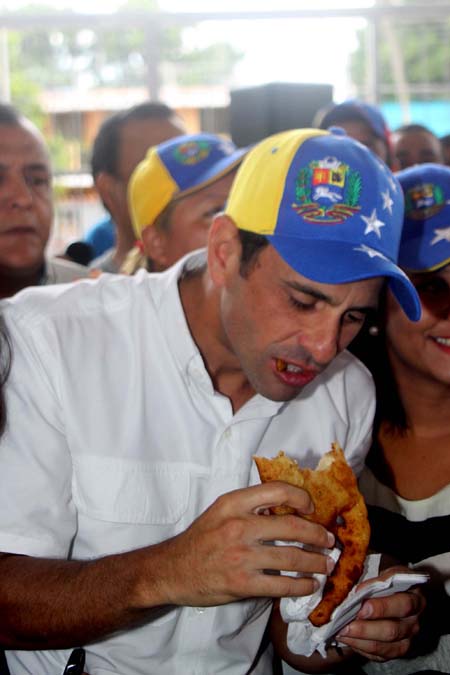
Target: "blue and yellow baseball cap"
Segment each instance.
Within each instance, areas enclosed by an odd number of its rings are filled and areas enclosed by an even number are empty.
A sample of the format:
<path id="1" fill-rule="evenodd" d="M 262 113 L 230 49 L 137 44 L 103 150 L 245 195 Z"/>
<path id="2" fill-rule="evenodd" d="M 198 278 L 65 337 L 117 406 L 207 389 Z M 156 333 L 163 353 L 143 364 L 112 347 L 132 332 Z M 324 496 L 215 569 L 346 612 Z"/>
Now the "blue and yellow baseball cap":
<path id="1" fill-rule="evenodd" d="M 424 272 L 435 271 L 450 263 L 450 168 L 442 165 L 427 163 L 413 166 L 399 172 L 397 176 L 404 193 L 405 203 L 405 214 L 399 256 L 399 264 L 406 270 L 410 272 Z"/>
<path id="2" fill-rule="evenodd" d="M 322 118 L 319 125 L 321 129 L 327 129 L 332 126 L 339 126 L 339 123 L 352 119 L 356 119 L 365 123 L 371 130 L 373 134 L 385 142 L 388 148 L 390 148 L 390 131 L 385 119 L 381 111 L 377 106 L 358 99 L 350 99 L 338 104 L 334 104 L 327 109 Z"/>
<path id="3" fill-rule="evenodd" d="M 145 158 L 138 165 L 131 176 L 128 188 L 128 199 L 133 226 L 138 239 L 146 227 L 154 224 L 156 219 L 172 199 L 182 197 L 199 190 L 222 177 L 239 165 L 248 149 L 244 148 L 240 149 L 231 141 L 214 134 L 201 133 L 199 134 L 178 136 L 149 149 Z"/>
<path id="4" fill-rule="evenodd" d="M 225 211 L 233 220 L 238 228 L 266 236 L 283 259 L 300 274 L 321 283 L 339 284 L 375 277 L 387 277 L 389 286 L 410 319 L 417 320 L 420 316 L 420 302 L 413 285 L 397 263 L 403 216 L 403 197 L 400 185 L 388 167 L 366 147 L 338 130 L 334 133 L 313 129 L 283 131 L 258 143 L 246 156 L 233 183 Z"/>

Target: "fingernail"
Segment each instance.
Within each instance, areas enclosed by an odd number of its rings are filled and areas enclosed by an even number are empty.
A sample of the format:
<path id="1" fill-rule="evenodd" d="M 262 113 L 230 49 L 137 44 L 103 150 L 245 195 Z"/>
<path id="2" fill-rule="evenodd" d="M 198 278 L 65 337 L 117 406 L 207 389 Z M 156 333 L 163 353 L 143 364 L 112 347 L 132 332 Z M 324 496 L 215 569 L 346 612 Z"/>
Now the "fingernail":
<path id="1" fill-rule="evenodd" d="M 327 573 L 331 573 L 333 570 L 335 566 L 335 562 L 332 558 L 328 556 L 327 559 L 326 568 L 327 566 Z"/>
<path id="2" fill-rule="evenodd" d="M 336 639 L 339 639 L 341 637 L 345 637 L 349 632 L 349 627 L 347 626 L 345 626 L 339 633 L 336 637 Z"/>
<path id="3" fill-rule="evenodd" d="M 327 539 L 328 545 L 331 549 L 333 547 L 335 543 L 335 539 L 334 535 L 330 532 L 327 533 Z"/>
<path id="4" fill-rule="evenodd" d="M 364 619 L 368 618 L 373 614 L 373 610 L 371 605 L 365 604 L 363 606 L 358 614 L 358 618 Z"/>

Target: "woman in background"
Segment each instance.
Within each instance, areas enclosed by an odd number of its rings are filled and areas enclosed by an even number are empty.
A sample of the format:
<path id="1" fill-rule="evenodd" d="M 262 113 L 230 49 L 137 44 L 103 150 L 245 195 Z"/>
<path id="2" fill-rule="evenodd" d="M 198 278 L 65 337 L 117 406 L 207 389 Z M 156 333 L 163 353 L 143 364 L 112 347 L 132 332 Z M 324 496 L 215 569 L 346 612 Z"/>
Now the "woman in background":
<path id="1" fill-rule="evenodd" d="M 377 389 L 377 407 L 373 443 L 360 484 L 368 506 L 372 532 L 371 548 L 391 556 L 400 562 L 430 573 L 428 608 L 423 616 L 422 629 L 410 658 L 364 665 L 364 672 L 372 674 L 411 675 L 418 673 L 450 673 L 450 405 L 450 168 L 432 164 L 422 164 L 397 173 L 405 196 L 405 219 L 398 264 L 405 270 L 417 289 L 422 302 L 422 318 L 415 323 L 408 320 L 391 293 L 387 292 L 378 323 L 354 342 L 352 349 L 366 364 L 373 374 Z"/>

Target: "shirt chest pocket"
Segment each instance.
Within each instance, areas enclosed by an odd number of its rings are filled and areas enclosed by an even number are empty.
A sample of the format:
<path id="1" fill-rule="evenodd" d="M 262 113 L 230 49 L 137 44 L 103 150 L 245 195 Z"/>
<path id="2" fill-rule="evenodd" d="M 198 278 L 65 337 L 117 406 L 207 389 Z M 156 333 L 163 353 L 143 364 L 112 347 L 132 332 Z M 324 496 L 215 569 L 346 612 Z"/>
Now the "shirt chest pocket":
<path id="1" fill-rule="evenodd" d="M 155 525 L 175 526 L 183 520 L 188 508 L 190 487 L 190 476 L 188 468 L 181 463 L 147 462 L 90 456 L 78 456 L 74 461 L 74 469 L 72 490 L 74 502 L 79 512 L 91 518 L 118 524 Z"/>

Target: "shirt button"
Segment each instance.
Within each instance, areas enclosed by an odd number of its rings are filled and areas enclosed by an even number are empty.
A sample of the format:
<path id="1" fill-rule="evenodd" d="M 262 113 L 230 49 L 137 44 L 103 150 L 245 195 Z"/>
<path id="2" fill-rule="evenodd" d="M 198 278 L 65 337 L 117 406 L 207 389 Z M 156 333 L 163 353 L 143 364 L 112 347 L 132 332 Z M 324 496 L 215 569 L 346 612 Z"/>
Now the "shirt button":
<path id="1" fill-rule="evenodd" d="M 231 430 L 232 429 L 228 428 L 224 431 L 223 435 L 226 439 L 230 438 L 231 434 Z"/>
<path id="2" fill-rule="evenodd" d="M 194 609 L 196 613 L 201 615 L 202 614 L 205 612 L 205 608 L 203 607 L 195 607 Z"/>

